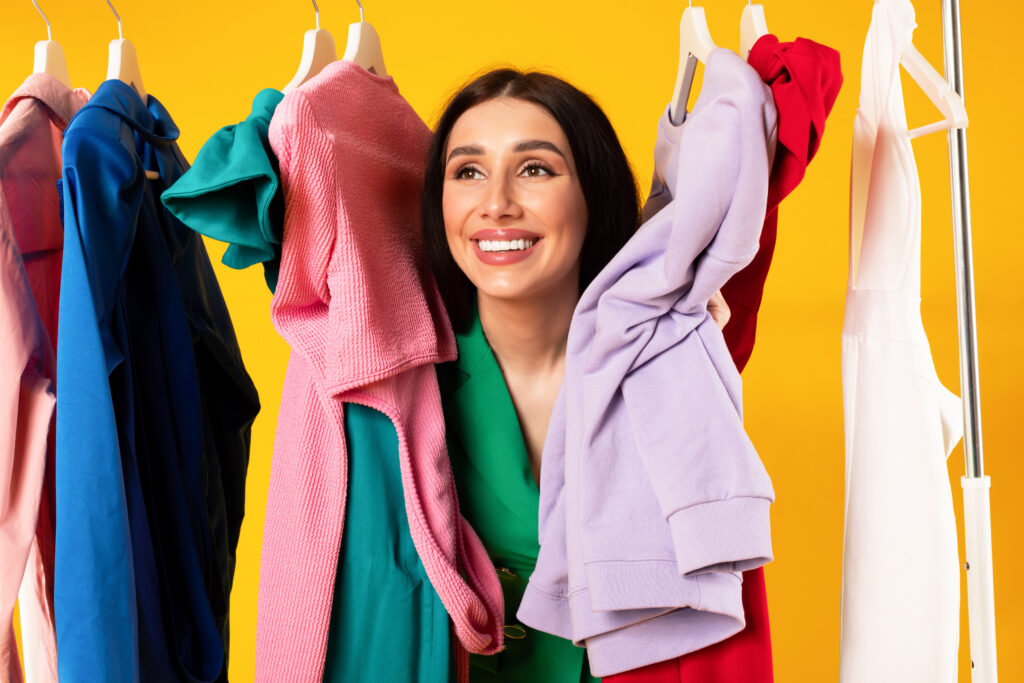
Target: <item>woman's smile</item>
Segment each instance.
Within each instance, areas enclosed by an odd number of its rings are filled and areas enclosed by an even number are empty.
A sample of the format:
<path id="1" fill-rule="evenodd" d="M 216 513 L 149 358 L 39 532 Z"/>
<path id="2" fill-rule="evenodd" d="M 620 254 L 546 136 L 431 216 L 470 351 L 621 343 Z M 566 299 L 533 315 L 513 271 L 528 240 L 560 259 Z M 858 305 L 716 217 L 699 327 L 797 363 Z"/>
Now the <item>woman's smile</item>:
<path id="1" fill-rule="evenodd" d="M 484 264 L 497 266 L 510 265 L 524 261 L 536 253 L 542 241 L 542 236 L 528 230 L 511 229 L 486 229 L 475 232 L 470 238 L 475 248 L 474 252 L 477 258 Z"/>

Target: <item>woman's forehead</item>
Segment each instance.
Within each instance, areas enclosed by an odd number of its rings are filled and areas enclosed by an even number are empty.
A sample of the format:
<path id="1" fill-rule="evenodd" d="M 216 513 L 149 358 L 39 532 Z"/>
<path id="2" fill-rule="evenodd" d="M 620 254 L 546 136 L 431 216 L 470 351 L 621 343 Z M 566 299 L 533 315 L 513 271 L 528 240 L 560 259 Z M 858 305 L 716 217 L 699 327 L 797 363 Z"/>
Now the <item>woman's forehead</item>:
<path id="1" fill-rule="evenodd" d="M 448 147 L 471 145 L 488 150 L 514 146 L 525 140 L 548 140 L 558 148 L 567 150 L 567 140 L 564 132 L 555 118 L 544 108 L 532 102 L 510 97 L 502 97 L 492 99 L 471 107 L 457 119 L 449 136 Z"/>

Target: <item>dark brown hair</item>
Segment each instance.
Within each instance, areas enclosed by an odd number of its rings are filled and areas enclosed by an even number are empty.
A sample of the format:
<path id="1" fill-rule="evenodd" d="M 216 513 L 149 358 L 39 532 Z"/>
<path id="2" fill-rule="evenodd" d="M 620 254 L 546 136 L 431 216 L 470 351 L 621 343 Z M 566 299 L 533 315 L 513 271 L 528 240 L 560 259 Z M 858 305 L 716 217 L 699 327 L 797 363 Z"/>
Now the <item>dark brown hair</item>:
<path id="1" fill-rule="evenodd" d="M 450 100 L 437 125 L 429 151 L 421 206 L 423 231 L 427 254 L 454 329 L 465 332 L 471 320 L 475 288 L 455 262 L 447 244 L 442 207 L 445 165 L 444 153 L 451 130 L 461 115 L 474 106 L 499 97 L 512 97 L 536 104 L 549 112 L 564 131 L 574 159 L 588 213 L 587 229 L 582 248 L 579 292 L 583 290 L 625 244 L 639 226 L 639 195 L 635 177 L 611 123 L 592 98 L 560 78 L 541 72 L 522 72 L 508 67 L 488 72 L 467 84 Z"/>

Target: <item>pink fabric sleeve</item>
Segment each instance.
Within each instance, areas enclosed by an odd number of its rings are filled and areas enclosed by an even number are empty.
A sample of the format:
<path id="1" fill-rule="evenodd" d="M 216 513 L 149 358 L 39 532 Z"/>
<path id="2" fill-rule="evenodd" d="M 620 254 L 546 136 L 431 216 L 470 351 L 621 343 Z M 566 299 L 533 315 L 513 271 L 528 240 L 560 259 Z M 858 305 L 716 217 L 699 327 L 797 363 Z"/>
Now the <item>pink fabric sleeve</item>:
<path id="1" fill-rule="evenodd" d="M 0 187 L 0 347 L 3 351 L 0 355 L 0 672 L 6 680 L 17 682 L 22 679 L 12 625 L 13 611 L 35 532 L 46 460 L 47 440 L 55 403 L 51 382 L 44 375 L 45 334 L 38 316 L 12 230 Z"/>

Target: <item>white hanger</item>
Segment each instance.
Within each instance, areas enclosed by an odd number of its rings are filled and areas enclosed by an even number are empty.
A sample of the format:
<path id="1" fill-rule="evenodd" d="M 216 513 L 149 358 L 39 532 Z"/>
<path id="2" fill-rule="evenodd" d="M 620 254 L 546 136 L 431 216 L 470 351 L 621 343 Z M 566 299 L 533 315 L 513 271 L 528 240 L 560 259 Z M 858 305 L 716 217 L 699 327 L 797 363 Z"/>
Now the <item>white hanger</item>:
<path id="1" fill-rule="evenodd" d="M 111 41 L 109 45 L 108 60 L 107 80 L 119 80 L 133 87 L 145 103 L 147 96 L 142 80 L 137 54 L 134 45 L 128 40 L 123 38 L 123 29 L 121 20 L 111 1 L 106 0 L 118 23 L 118 32 L 119 38 Z"/>
<path id="2" fill-rule="evenodd" d="M 40 41 L 35 44 L 33 73 L 45 73 L 51 75 L 69 88 L 71 88 L 70 79 L 65 54 L 60 44 L 52 39 L 51 24 L 36 0 L 32 0 L 34 5 L 46 24 L 48 39 L 44 41 Z"/>
<path id="3" fill-rule="evenodd" d="M 304 35 L 302 55 L 298 71 L 290 82 L 283 88 L 283 92 L 289 92 L 317 75 L 323 68 L 337 59 L 335 44 L 333 37 L 329 32 L 320 28 L 319 8 L 315 0 L 313 1 L 316 18 L 316 29 L 307 30 Z"/>
<path id="4" fill-rule="evenodd" d="M 680 23 L 680 50 L 679 67 L 670 110 L 670 120 L 673 125 L 680 125 L 685 117 L 686 107 L 694 78 L 697 62 L 706 63 L 708 55 L 716 46 L 710 34 L 704 9 L 700 7 L 693 7 L 691 0 L 689 6 L 684 10 Z"/>
<path id="5" fill-rule="evenodd" d="M 934 132 L 954 128 L 965 128 L 969 122 L 963 100 L 923 56 L 912 43 L 908 43 L 902 53 L 900 63 L 944 116 L 944 120 L 910 130 L 909 135 L 911 139 Z"/>
<path id="6" fill-rule="evenodd" d="M 379 36 L 371 24 L 365 22 L 363 8 L 361 2 L 357 0 L 360 10 L 360 23 L 349 24 L 349 30 L 345 53 L 341 60 L 354 62 L 368 71 L 383 76 L 387 75 Z"/>
<path id="7" fill-rule="evenodd" d="M 748 0 L 748 4 L 742 12 L 740 24 L 740 37 L 741 57 L 746 60 L 757 40 L 769 33 L 763 5 L 759 4 L 752 4 L 751 0 Z"/>

